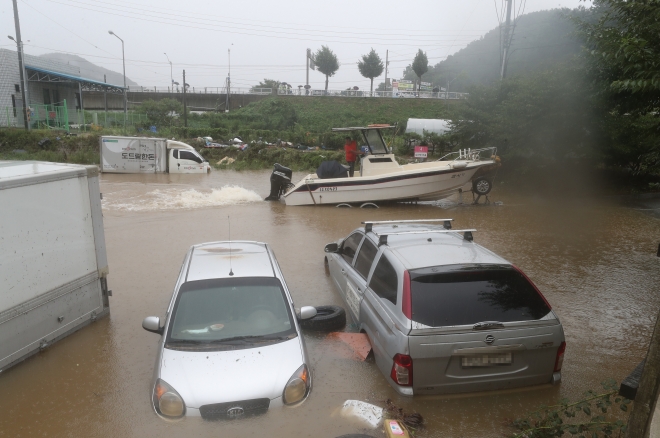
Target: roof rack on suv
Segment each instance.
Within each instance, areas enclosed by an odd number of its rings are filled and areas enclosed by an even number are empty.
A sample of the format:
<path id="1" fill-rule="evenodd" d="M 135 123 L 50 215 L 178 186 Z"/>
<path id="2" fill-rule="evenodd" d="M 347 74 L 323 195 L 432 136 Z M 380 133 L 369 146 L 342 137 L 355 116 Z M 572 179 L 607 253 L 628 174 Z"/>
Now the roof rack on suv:
<path id="1" fill-rule="evenodd" d="M 365 225 L 365 233 L 372 231 L 373 225 L 394 224 L 422 223 L 435 222 L 442 222 L 445 229 L 449 230 L 452 228 L 451 223 L 452 219 L 421 219 L 417 220 L 402 220 L 380 221 L 365 221 L 361 223 Z"/>
<path id="2" fill-rule="evenodd" d="M 473 241 L 473 237 L 472 232 L 478 231 L 475 229 L 470 229 L 456 230 L 447 229 L 443 230 L 435 230 L 413 231 L 408 231 L 396 232 L 384 234 L 374 233 L 379 239 L 379 246 L 387 244 L 388 236 L 391 235 L 424 234 L 433 233 L 463 233 L 463 239 L 467 241 Z"/>

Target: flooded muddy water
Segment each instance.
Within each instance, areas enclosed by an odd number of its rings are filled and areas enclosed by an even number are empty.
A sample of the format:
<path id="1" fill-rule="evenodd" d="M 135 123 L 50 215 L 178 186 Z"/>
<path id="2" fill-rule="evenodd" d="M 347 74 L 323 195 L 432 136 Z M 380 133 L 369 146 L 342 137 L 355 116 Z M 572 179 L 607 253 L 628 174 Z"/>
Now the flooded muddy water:
<path id="1" fill-rule="evenodd" d="M 330 437 L 359 432 L 383 437 L 381 430 L 367 431 L 362 424 L 336 415 L 344 400 L 357 399 L 383 406 L 388 397 L 407 411 L 417 411 L 427 419 L 427 428 L 418 434 L 424 437 L 498 437 L 511 432 L 506 423 L 540 405 L 551 404 L 563 397 L 576 398 L 609 377 L 621 381 L 645 355 L 660 300 L 660 259 L 656 255 L 660 231 L 660 220 L 612 200 L 569 199 L 549 201 L 519 194 L 498 185 L 490 197 L 503 205 L 468 207 L 449 202 L 423 205 L 390 205 L 377 209 L 318 207 L 286 207 L 281 203 L 261 201 L 269 192 L 269 172 L 213 172 L 209 175 L 103 175 L 102 182 L 105 230 L 110 272 L 108 280 L 113 293 L 109 315 L 0 375 L 0 437 L 65 436 L 131 436 L 142 437 L 217 436 Z M 273 247 L 297 305 L 344 304 L 323 270 L 323 247 L 361 225 L 360 221 L 454 217 L 456 227 L 476 228 L 475 240 L 522 268 L 546 296 L 564 325 L 567 344 L 562 383 L 513 391 L 446 396 L 406 398 L 397 396 L 373 363 L 356 361 L 339 342 L 311 332 L 305 335 L 314 380 L 311 398 L 295 409 L 274 409 L 260 417 L 229 422 L 206 422 L 196 418 L 167 423 L 156 416 L 150 405 L 150 387 L 158 336 L 141 329 L 142 318 L 151 315 L 163 317 L 185 253 L 191 244 L 229 238 L 228 219 L 231 223 L 231 238 L 269 242 Z M 249 374 L 230 378 L 250 379 Z"/>

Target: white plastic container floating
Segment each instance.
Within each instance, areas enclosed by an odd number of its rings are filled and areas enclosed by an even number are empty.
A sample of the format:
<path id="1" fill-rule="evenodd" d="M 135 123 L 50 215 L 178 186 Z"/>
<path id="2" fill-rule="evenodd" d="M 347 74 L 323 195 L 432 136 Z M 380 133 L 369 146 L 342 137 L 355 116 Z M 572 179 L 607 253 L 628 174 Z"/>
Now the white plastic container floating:
<path id="1" fill-rule="evenodd" d="M 377 428 L 381 423 L 383 419 L 383 408 L 377 406 L 372 404 L 357 400 L 347 400 L 343 405 L 341 411 L 341 416 L 357 418 L 368 424 L 372 428 Z"/>
<path id="2" fill-rule="evenodd" d="M 108 271 L 97 167 L 28 161 L 18 162 L 0 161 L 0 310 L 0 370 L 6 369 L 109 312 L 107 280 Z"/>

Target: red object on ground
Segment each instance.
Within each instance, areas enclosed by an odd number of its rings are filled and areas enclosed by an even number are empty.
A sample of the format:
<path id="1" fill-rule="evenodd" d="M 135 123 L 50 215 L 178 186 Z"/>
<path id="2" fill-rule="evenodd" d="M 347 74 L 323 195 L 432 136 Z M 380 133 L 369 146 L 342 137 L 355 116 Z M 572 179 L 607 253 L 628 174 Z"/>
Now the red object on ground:
<path id="1" fill-rule="evenodd" d="M 372 348 L 367 335 L 363 333 L 330 332 L 327 337 L 341 340 L 345 344 L 352 349 L 352 350 L 363 362 L 367 357 Z"/>

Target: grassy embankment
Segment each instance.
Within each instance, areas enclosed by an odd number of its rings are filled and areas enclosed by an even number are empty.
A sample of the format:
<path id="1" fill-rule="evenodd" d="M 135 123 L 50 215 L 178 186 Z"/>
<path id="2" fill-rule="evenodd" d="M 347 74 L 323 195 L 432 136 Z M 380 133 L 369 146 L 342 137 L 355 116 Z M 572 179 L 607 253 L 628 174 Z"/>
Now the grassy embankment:
<path id="1" fill-rule="evenodd" d="M 217 168 L 231 168 L 236 170 L 269 168 L 276 162 L 296 170 L 305 171 L 314 171 L 322 161 L 335 159 L 343 162 L 344 155 L 341 148 L 345 134 L 334 134 L 329 131 L 333 127 L 357 126 L 375 123 L 391 123 L 398 122 L 404 126 L 408 118 L 442 118 L 448 115 L 444 102 L 428 99 L 384 99 L 362 98 L 308 97 L 285 96 L 260 101 L 228 114 L 211 113 L 194 119 L 196 126 L 205 125 L 209 127 L 185 128 L 181 127 L 169 128 L 152 135 L 180 139 L 194 146 Z M 67 136 L 62 132 L 35 130 L 29 132 L 13 129 L 0 129 L 0 159 L 52 161 L 91 164 L 99 164 L 98 138 L 102 133 L 85 133 L 75 136 Z M 280 140 L 308 146 L 326 146 L 337 150 L 300 151 L 290 149 L 253 146 L 243 152 L 234 148 L 224 149 L 205 149 L 195 139 L 200 136 L 211 136 L 217 141 L 225 141 L 238 135 L 246 142 L 261 140 L 272 143 Z M 236 160 L 230 164 L 217 164 L 224 156 Z M 39 141 L 49 137 L 49 142 L 40 146 Z"/>

